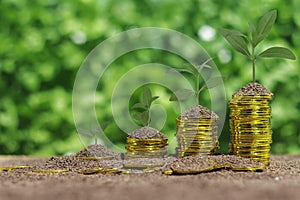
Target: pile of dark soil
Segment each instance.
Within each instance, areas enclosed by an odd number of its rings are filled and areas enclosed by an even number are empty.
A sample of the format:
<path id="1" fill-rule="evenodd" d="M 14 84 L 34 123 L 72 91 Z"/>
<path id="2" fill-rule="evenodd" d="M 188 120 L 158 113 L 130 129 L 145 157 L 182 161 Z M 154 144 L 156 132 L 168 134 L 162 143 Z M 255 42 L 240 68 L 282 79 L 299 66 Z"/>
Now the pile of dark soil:
<path id="1" fill-rule="evenodd" d="M 33 171 L 46 170 L 63 170 L 73 172 L 81 172 L 85 170 L 93 169 L 98 168 L 106 168 L 104 169 L 122 167 L 122 161 L 118 160 L 83 160 L 72 155 L 71 156 L 53 157 L 52 157 L 48 160 L 45 162 L 35 166 L 33 166 Z"/>
<path id="2" fill-rule="evenodd" d="M 120 159 L 120 154 L 114 152 L 110 150 L 102 145 L 98 144 L 93 144 L 95 145 L 91 145 L 86 148 L 82 150 L 77 153 L 76 154 L 77 157 L 105 157 L 110 158 L 110 157 L 114 159 Z"/>
<path id="3" fill-rule="evenodd" d="M 270 91 L 260 84 L 256 82 L 254 83 L 252 82 L 248 84 L 237 91 L 234 95 L 272 95 L 272 93 Z"/>
<path id="4" fill-rule="evenodd" d="M 146 139 L 167 139 L 165 135 L 161 133 L 157 130 L 151 127 L 143 127 L 131 132 L 128 136 L 129 138 Z"/>
<path id="5" fill-rule="evenodd" d="M 197 105 L 193 106 L 189 109 L 184 112 L 180 117 L 183 118 L 209 118 L 218 119 L 218 118 L 217 114 L 212 111 L 211 111 L 207 108 L 200 105 Z"/>

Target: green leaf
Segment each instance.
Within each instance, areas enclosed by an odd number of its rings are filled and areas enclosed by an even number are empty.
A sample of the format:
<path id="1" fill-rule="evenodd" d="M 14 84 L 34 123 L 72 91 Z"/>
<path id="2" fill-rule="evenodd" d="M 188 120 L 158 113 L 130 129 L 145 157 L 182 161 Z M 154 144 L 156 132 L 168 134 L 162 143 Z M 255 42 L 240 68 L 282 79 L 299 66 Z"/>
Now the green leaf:
<path id="1" fill-rule="evenodd" d="M 244 38 L 247 38 L 247 36 L 239 31 L 235 30 L 223 29 L 221 29 L 221 31 L 225 31 L 226 32 L 227 31 L 231 34 L 236 36 L 240 36 Z"/>
<path id="2" fill-rule="evenodd" d="M 101 126 L 102 130 L 105 131 L 105 130 L 108 126 L 110 124 L 110 120 L 108 120 L 104 122 Z"/>
<path id="3" fill-rule="evenodd" d="M 243 54 L 249 57 L 250 57 L 250 53 L 247 46 L 246 41 L 245 43 L 245 38 L 247 38 L 248 37 L 238 31 L 225 29 L 221 29 L 221 33 L 225 39 L 229 42 L 234 49 Z"/>
<path id="4" fill-rule="evenodd" d="M 183 90 L 178 90 L 173 93 L 169 99 L 169 101 L 182 101 L 186 99 L 192 95 L 193 93 L 194 95 L 194 91 L 189 89 L 181 89 Z"/>
<path id="5" fill-rule="evenodd" d="M 256 28 L 256 33 L 257 37 L 254 40 L 254 46 L 255 46 L 265 38 L 266 38 L 275 22 L 275 21 L 277 17 L 277 10 L 273 10 L 267 13 L 260 19 Z"/>
<path id="6" fill-rule="evenodd" d="M 293 52 L 290 50 L 286 48 L 282 47 L 273 47 L 269 48 L 259 54 L 258 57 L 263 57 L 268 58 L 275 57 L 280 58 L 284 58 L 288 59 L 295 60 L 296 58 Z"/>
<path id="7" fill-rule="evenodd" d="M 174 93 L 170 96 L 169 101 L 178 101 L 178 99 L 176 95 L 174 94 L 176 93 Z"/>
<path id="8" fill-rule="evenodd" d="M 150 104 L 152 104 L 152 102 L 159 98 L 159 96 L 155 96 L 151 98 L 151 103 Z"/>
<path id="9" fill-rule="evenodd" d="M 252 38 L 251 42 L 254 47 L 257 45 L 255 44 L 257 41 L 257 35 L 255 26 L 251 23 L 249 21 L 248 25 L 249 24 L 250 29 L 252 37 Z"/>
<path id="10" fill-rule="evenodd" d="M 132 108 L 133 109 L 141 109 L 146 110 L 147 108 L 144 104 L 140 103 L 137 103 L 133 105 Z"/>
<path id="11" fill-rule="evenodd" d="M 193 71 L 187 69 L 181 68 L 173 68 L 167 71 L 170 72 L 175 72 L 184 73 L 193 74 Z"/>
<path id="12" fill-rule="evenodd" d="M 174 70 L 179 71 L 177 72 L 184 73 L 192 74 L 194 73 L 190 70 L 181 68 L 177 68 L 175 69 L 174 67 Z"/>
<path id="13" fill-rule="evenodd" d="M 142 104 L 147 105 L 145 106 L 150 107 L 152 96 L 151 90 L 147 87 L 145 87 L 142 94 Z"/>
<path id="14" fill-rule="evenodd" d="M 207 64 L 214 59 L 213 58 L 208 58 L 207 60 L 200 65 L 197 66 L 196 64 L 196 67 L 198 71 L 199 74 L 201 72 L 203 68 L 207 68 L 211 69 L 212 67 L 209 65 Z"/>
<path id="15" fill-rule="evenodd" d="M 149 123 L 149 111 L 146 111 L 142 112 L 137 112 L 133 114 L 134 119 L 135 119 L 140 122 L 143 126 L 147 126 Z"/>

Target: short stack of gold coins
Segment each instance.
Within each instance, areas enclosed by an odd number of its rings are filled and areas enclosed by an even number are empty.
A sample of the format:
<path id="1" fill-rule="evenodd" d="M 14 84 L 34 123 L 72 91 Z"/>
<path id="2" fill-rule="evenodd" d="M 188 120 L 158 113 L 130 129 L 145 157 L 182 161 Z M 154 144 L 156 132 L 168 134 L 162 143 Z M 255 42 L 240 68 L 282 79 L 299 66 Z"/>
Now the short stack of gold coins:
<path id="1" fill-rule="evenodd" d="M 177 151 L 177 157 L 183 157 L 193 155 L 209 155 L 213 154 L 218 147 L 217 126 L 216 122 L 217 118 L 183 118 L 179 117 L 177 120 L 177 131 L 176 136 L 178 144 Z"/>
<path id="2" fill-rule="evenodd" d="M 162 158 L 166 156 L 167 152 L 166 145 L 167 147 L 167 139 L 158 138 L 156 139 L 147 139 L 133 138 L 129 138 L 128 136 L 127 141 L 126 148 L 127 152 L 125 155 L 126 158 Z"/>
<path id="3" fill-rule="evenodd" d="M 273 96 L 272 94 L 260 95 L 238 95 L 236 93 L 230 101 L 230 108 L 231 112 L 230 115 L 231 139 L 231 143 L 230 147 L 233 154 L 239 156 L 249 158 L 256 161 L 259 161 L 267 165 L 269 164 L 270 152 L 270 144 L 272 143 L 271 116 L 271 112 L 270 101 Z"/>
<path id="4" fill-rule="evenodd" d="M 166 156 L 167 152 L 166 146 L 168 145 L 168 140 L 166 136 L 165 136 L 157 130 L 153 128 L 149 127 L 143 127 L 141 128 L 136 130 L 131 133 L 127 138 L 127 142 L 126 147 L 127 153 L 124 155 L 125 159 L 136 158 L 162 158 Z"/>

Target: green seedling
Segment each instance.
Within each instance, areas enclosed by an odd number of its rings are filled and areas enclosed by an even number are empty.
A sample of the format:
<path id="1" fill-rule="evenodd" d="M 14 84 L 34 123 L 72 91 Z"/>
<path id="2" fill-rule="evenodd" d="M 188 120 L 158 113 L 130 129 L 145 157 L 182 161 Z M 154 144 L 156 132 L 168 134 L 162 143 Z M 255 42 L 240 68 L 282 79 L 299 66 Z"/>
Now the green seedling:
<path id="1" fill-rule="evenodd" d="M 252 64 L 252 81 L 254 82 L 256 81 L 255 68 L 255 63 L 257 59 L 262 58 L 269 58 L 273 57 L 279 58 L 283 58 L 295 60 L 296 58 L 293 52 L 287 48 L 283 47 L 271 47 L 259 53 L 256 53 L 255 49 L 259 43 L 263 41 L 268 35 L 271 29 L 274 24 L 277 17 L 277 10 L 272 10 L 264 15 L 259 21 L 256 27 L 251 23 L 249 23 L 250 33 L 251 33 L 249 37 L 240 32 L 236 30 L 222 29 L 220 31 L 223 36 L 235 50 L 242 54 L 246 56 L 251 60 Z M 250 46 L 250 52 L 248 47 L 248 46 Z"/>
<path id="2" fill-rule="evenodd" d="M 139 122 L 144 126 L 149 126 L 150 122 L 151 122 L 150 113 L 150 109 L 152 104 L 155 100 L 159 98 L 159 96 L 152 96 L 151 90 L 147 87 L 145 87 L 141 95 L 141 102 L 139 102 L 133 105 L 132 108 L 133 109 L 137 111 L 133 114 L 133 118 Z"/>
<path id="3" fill-rule="evenodd" d="M 206 80 L 206 84 L 201 84 L 201 72 L 204 68 L 208 68 L 211 69 L 211 67 L 209 64 L 210 61 L 212 61 L 212 58 L 209 58 L 200 65 L 189 65 L 189 69 L 181 68 L 175 68 L 173 69 L 183 74 L 187 74 L 191 76 L 192 76 L 194 82 L 194 86 L 193 90 L 189 89 L 181 89 L 174 92 L 169 99 L 171 101 L 183 101 L 190 97 L 190 96 L 194 95 L 196 100 L 197 105 L 199 105 L 199 98 L 200 94 L 203 90 L 212 88 L 218 86 L 221 80 L 222 82 L 222 77 L 216 77 L 210 78 L 207 82 Z"/>

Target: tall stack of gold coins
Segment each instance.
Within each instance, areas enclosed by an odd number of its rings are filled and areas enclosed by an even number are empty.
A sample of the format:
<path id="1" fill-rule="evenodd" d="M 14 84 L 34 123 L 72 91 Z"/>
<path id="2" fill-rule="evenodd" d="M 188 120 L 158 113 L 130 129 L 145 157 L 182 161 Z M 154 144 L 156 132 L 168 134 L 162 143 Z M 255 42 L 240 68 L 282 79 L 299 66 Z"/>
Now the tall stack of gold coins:
<path id="1" fill-rule="evenodd" d="M 162 158 L 166 156 L 167 152 L 166 146 L 168 145 L 168 139 L 161 133 L 157 130 L 153 128 L 149 127 L 143 127 L 131 133 L 127 138 L 127 142 L 126 147 L 127 153 L 124 155 L 126 159 L 135 158 Z"/>
<path id="2" fill-rule="evenodd" d="M 270 101 L 274 95 L 261 85 L 257 83 L 250 83 L 237 92 L 230 101 L 230 106 L 231 114 L 230 112 L 231 140 L 231 152 L 236 155 L 252 159 L 264 163 L 265 165 L 269 165 L 270 151 L 270 146 L 272 142 L 271 117 L 271 112 Z"/>
<path id="3" fill-rule="evenodd" d="M 177 120 L 177 131 L 176 136 L 178 144 L 177 151 L 177 157 L 183 157 L 193 155 L 210 155 L 215 153 L 215 151 L 218 147 L 217 126 L 216 122 L 218 118 L 216 114 L 206 108 L 202 106 L 193 106 L 193 107 L 181 115 Z"/>

